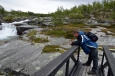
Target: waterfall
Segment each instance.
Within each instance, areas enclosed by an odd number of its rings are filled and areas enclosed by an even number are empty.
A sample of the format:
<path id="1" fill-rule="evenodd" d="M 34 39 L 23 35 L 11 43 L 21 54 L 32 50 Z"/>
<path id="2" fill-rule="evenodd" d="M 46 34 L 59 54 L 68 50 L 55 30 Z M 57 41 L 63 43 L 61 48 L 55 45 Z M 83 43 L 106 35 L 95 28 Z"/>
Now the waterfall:
<path id="1" fill-rule="evenodd" d="M 13 25 L 9 23 L 2 23 L 2 30 L 0 30 L 0 40 L 8 39 L 12 37 L 17 36 L 17 33 L 16 26 Z"/>

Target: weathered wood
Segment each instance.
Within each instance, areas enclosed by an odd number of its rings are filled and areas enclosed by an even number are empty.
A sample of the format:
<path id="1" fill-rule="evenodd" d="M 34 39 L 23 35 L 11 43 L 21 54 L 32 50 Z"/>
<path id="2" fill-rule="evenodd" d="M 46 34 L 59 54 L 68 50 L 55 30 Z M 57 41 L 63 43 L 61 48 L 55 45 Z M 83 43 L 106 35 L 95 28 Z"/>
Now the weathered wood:
<path id="1" fill-rule="evenodd" d="M 105 52 L 105 57 L 108 63 L 109 68 L 111 72 L 112 76 L 115 76 L 115 66 L 114 68 L 115 64 L 115 60 L 114 57 L 111 52 L 111 50 L 110 52 L 107 46 L 103 46 L 104 54 Z"/>
<path id="2" fill-rule="evenodd" d="M 9 46 L 13 48 L 4 49 L 0 51 L 4 52 L 2 53 L 4 54 L 0 55 L 0 60 L 4 67 L 8 67 L 12 69 L 14 73 L 18 74 L 17 70 L 21 73 L 26 75 L 27 74 L 34 74 L 31 76 L 54 76 L 61 67 L 67 62 L 68 62 L 66 66 L 67 70 L 66 75 L 73 76 L 103 76 L 102 71 L 100 69 L 100 65 L 98 68 L 96 75 L 88 75 L 87 72 L 91 70 L 91 66 L 83 66 L 81 62 L 77 61 L 77 60 L 73 55 L 77 48 L 78 50 L 78 47 L 74 46 L 58 57 L 52 61 L 44 67 L 43 66 L 42 70 L 37 71 L 36 69 L 37 65 L 39 67 L 37 63 L 41 62 L 38 60 L 40 59 L 39 56 L 40 55 L 43 48 L 44 47 L 39 47 L 33 46 L 27 43 L 23 44 L 22 45 L 21 42 L 18 44 L 14 44 L 15 42 L 10 44 L 13 44 L 11 45 Z M 114 66 L 115 64 L 115 60 L 112 54 L 108 49 L 107 47 L 104 47 L 104 53 L 103 59 L 104 57 L 104 55 L 107 61 L 104 65 L 103 62 L 102 61 L 102 66 L 101 69 L 105 68 L 108 64 L 109 67 L 109 70 L 108 75 L 110 75 L 114 76 L 115 74 L 115 70 Z M 72 68 L 69 68 L 69 59 L 72 59 L 73 61 L 73 63 L 77 64 L 73 66 L 74 68 L 72 73 L 70 75 L 70 69 Z M 40 69 L 42 66 L 44 65 L 40 65 Z M 21 44 L 20 47 L 17 46 Z M 17 47 L 13 47 L 14 46 L 12 45 L 16 46 Z M 103 61 L 105 59 L 101 60 Z M 79 56 L 78 57 L 79 59 Z"/>
<path id="3" fill-rule="evenodd" d="M 84 66 L 83 69 L 81 76 L 85 76 L 86 74 L 86 70 L 87 66 Z"/>
<path id="4" fill-rule="evenodd" d="M 87 66 L 86 69 L 85 76 L 89 76 L 87 72 L 89 72 L 91 67 L 89 66 Z"/>
<path id="5" fill-rule="evenodd" d="M 74 62 L 78 62 L 77 61 L 73 55 L 71 58 Z"/>
<path id="6" fill-rule="evenodd" d="M 96 73 L 97 74 L 91 75 L 87 74 L 87 71 L 88 73 L 91 69 L 91 66 L 83 66 L 80 62 L 76 67 L 72 75 L 70 76 L 101 76 L 99 73 L 99 67 L 98 69 Z"/>
<path id="7" fill-rule="evenodd" d="M 79 65 L 81 65 L 79 69 L 77 70 L 79 71 L 75 71 L 79 73 L 75 73 L 77 74 L 73 76 L 81 76 L 83 72 L 84 68 L 85 67 L 81 64 Z"/>
<path id="8" fill-rule="evenodd" d="M 72 74 L 71 75 L 71 76 L 75 76 L 78 75 L 78 74 L 80 70 L 79 70 L 81 67 L 82 66 L 80 62 L 79 61 L 74 69 Z"/>
<path id="9" fill-rule="evenodd" d="M 64 63 L 68 61 L 73 54 L 74 53 L 77 51 L 75 50 L 79 48 L 76 46 L 74 46 L 68 50 L 64 53 L 59 56 L 48 64 L 38 71 L 33 74 L 32 76 L 49 76 L 47 75 L 51 76 L 55 75 L 60 68 L 64 65 Z M 43 72 L 44 70 L 44 74 Z"/>

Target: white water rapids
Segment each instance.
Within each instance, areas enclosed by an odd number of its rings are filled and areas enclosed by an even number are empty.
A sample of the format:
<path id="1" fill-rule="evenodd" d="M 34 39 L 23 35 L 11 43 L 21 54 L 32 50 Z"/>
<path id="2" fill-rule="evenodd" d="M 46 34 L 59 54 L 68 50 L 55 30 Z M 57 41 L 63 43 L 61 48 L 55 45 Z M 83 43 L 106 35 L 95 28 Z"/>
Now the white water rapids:
<path id="1" fill-rule="evenodd" d="M 17 33 L 16 26 L 13 25 L 9 23 L 2 23 L 2 30 L 0 30 L 0 40 L 8 39 L 8 38 L 12 37 L 17 36 Z"/>
<path id="2" fill-rule="evenodd" d="M 2 23 L 2 30 L 0 30 L 0 40 L 8 39 L 13 37 L 17 36 L 17 32 L 15 24 L 27 24 L 23 22 L 27 22 L 31 20 L 27 19 L 25 20 L 23 20 L 18 22 L 6 23 Z"/>

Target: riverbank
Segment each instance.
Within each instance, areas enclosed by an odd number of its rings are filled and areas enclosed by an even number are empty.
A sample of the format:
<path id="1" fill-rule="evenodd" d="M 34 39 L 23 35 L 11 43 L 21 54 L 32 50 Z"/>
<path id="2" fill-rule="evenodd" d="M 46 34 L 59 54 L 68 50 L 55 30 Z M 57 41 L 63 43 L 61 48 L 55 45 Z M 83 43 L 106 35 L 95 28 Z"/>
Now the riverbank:
<path id="1" fill-rule="evenodd" d="M 2 46 L 0 46 L 0 64 L 2 68 L 2 69 L 6 68 L 6 67 L 18 72 L 20 71 L 26 74 L 32 75 L 35 72 L 45 65 L 58 56 L 62 54 L 58 52 L 52 53 L 42 53 L 43 48 L 47 45 L 59 45 L 64 48 L 68 49 L 72 47 L 71 46 L 70 43 L 71 39 L 67 39 L 63 37 L 54 37 L 46 35 L 41 34 L 41 31 L 45 29 L 41 28 L 34 28 L 36 29 L 32 29 L 25 31 L 25 32 L 21 37 L 21 38 L 7 42 Z M 49 42 L 43 43 L 36 43 L 29 41 L 29 39 L 27 35 L 31 30 L 36 30 L 37 32 L 36 37 L 45 38 L 46 38 L 50 41 Z M 86 56 L 82 50 L 80 53 L 80 61 L 85 62 L 87 58 L 87 54 Z M 57 74 L 57 76 L 63 76 L 63 69 L 65 68 L 62 68 Z M 99 51 L 99 64 L 100 64 L 102 56 L 102 51 Z M 99 42 L 102 42 L 102 45 L 104 45 L 103 39 L 100 39 L 99 37 Z M 106 38 L 106 36 L 102 36 L 105 38 Z M 72 65 L 73 63 L 71 62 L 70 64 Z M 99 31 L 98 33 L 99 29 L 97 32 L 98 35 Z M 76 54 L 75 54 L 76 56 L 78 55 Z M 93 30 L 94 32 L 94 29 Z"/>

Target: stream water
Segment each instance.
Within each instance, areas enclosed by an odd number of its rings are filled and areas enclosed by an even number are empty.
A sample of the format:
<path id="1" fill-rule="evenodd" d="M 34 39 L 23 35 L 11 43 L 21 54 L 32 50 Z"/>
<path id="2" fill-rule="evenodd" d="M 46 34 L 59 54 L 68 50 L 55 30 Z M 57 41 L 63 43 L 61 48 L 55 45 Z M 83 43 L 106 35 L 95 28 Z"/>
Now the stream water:
<path id="1" fill-rule="evenodd" d="M 0 40 L 5 40 L 9 39 L 13 37 L 16 37 L 17 35 L 17 33 L 16 26 L 13 25 L 9 23 L 2 23 L 2 30 L 0 30 Z"/>

